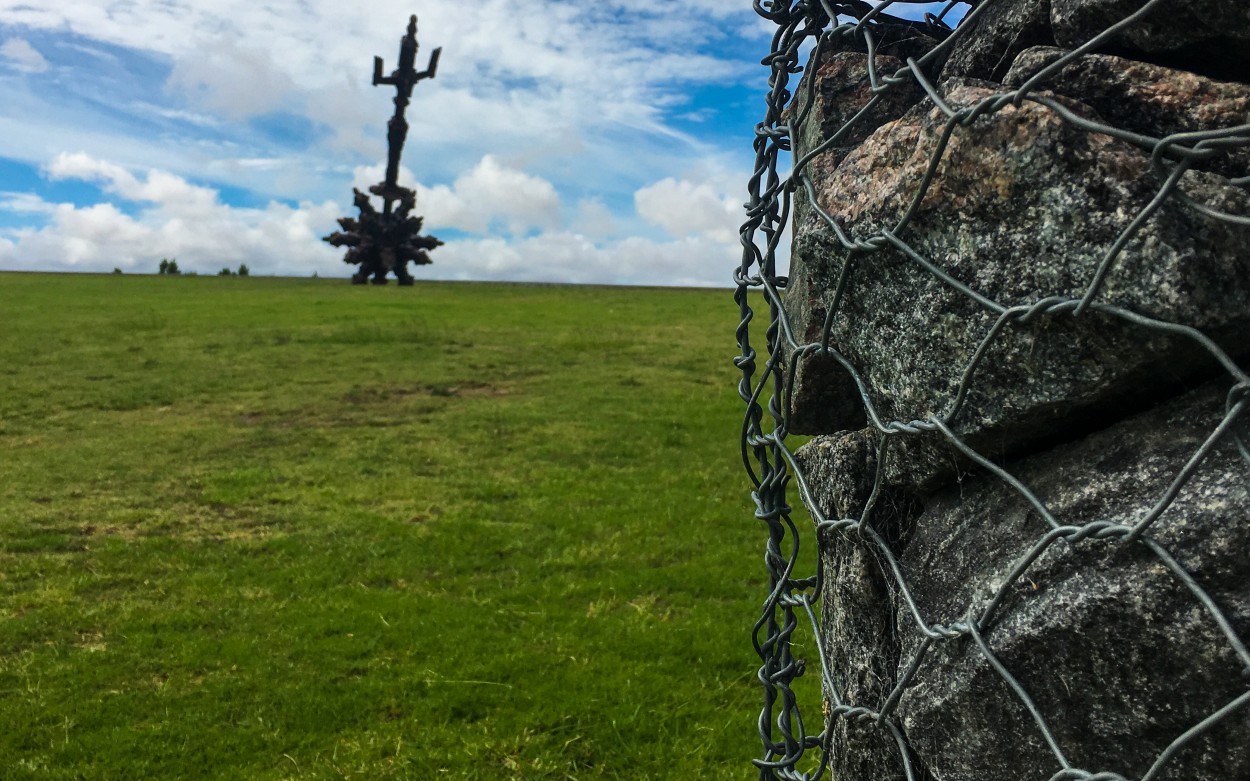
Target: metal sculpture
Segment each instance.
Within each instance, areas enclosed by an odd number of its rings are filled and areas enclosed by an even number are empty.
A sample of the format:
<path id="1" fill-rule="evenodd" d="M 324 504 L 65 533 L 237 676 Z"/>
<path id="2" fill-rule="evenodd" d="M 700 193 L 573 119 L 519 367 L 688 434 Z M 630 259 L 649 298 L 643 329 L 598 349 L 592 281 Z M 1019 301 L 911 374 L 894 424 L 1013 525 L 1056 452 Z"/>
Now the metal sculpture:
<path id="1" fill-rule="evenodd" d="M 402 150 L 409 127 L 404 115 L 414 87 L 420 81 L 435 76 L 442 47 L 435 49 L 425 71 L 417 72 L 414 66 L 417 50 L 417 17 L 412 15 L 401 43 L 398 67 L 388 76 L 383 76 L 383 59 L 375 56 L 372 84 L 396 87 L 395 111 L 388 123 L 388 158 L 384 182 L 369 187 L 369 192 L 382 198 L 383 208 L 379 213 L 366 193 L 354 188 L 354 202 L 359 211 L 358 218 L 346 217 L 338 220 L 342 229 L 323 238 L 335 247 L 348 247 L 343 262 L 359 265 L 359 271 L 351 277 L 353 284 L 363 284 L 371 279 L 374 284 L 386 284 L 388 274 L 394 273 L 400 285 L 410 286 L 415 282 L 407 269 L 407 264 L 423 265 L 431 263 L 428 252 L 444 243 L 435 237 L 419 235 L 424 219 L 410 214 L 416 203 L 416 191 L 398 185 L 397 181 Z"/>

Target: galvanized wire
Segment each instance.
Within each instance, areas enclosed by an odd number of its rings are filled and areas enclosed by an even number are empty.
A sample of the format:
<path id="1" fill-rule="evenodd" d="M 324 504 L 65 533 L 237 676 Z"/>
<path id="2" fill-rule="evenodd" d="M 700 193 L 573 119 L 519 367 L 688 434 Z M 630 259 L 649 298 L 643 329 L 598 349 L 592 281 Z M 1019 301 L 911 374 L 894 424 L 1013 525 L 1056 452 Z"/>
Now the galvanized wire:
<path id="1" fill-rule="evenodd" d="M 938 644 L 968 638 L 1027 711 L 1056 765 L 1051 781 L 1128 781 L 1114 771 L 1074 768 L 1033 697 L 994 652 L 991 626 L 1016 584 L 1053 544 L 1087 541 L 1143 548 L 1181 584 L 1211 621 L 1250 681 L 1250 651 L 1213 598 L 1167 549 L 1150 536 L 1151 527 L 1219 444 L 1231 442 L 1242 461 L 1250 468 L 1250 447 L 1237 425 L 1250 419 L 1250 375 L 1208 336 L 1183 323 L 1166 322 L 1099 300 L 1104 283 L 1141 227 L 1164 202 L 1174 201 L 1227 224 L 1250 225 L 1250 215 L 1226 213 L 1196 202 L 1177 187 L 1182 175 L 1194 164 L 1228 149 L 1250 148 L 1250 125 L 1152 138 L 1079 115 L 1037 88 L 1079 57 L 1096 49 L 1167 0 L 1150 0 L 1129 16 L 1037 72 L 1016 89 L 1005 89 L 966 108 L 949 106 L 925 69 L 960 46 L 964 30 L 994 3 L 892 0 L 878 4 L 824 0 L 754 0 L 754 11 L 777 25 L 770 54 L 761 62 L 769 71 L 766 114 L 754 133 L 755 164 L 742 234 L 743 260 L 735 271 L 741 400 L 746 404 L 740 444 L 756 510 L 767 536 L 764 555 L 769 587 L 753 636 L 764 700 L 758 722 L 763 754 L 755 761 L 760 780 L 813 781 L 829 775 L 831 740 L 838 720 L 868 723 L 881 729 L 898 750 L 898 770 L 910 781 L 918 781 L 912 754 L 894 716 L 928 652 Z M 1026 484 L 964 441 L 956 421 L 988 349 L 1010 328 L 1059 314 L 1080 317 L 1090 313 L 1121 320 L 1142 331 L 1182 337 L 1214 358 L 1225 372 L 1229 388 L 1223 417 L 1148 510 L 1132 523 L 1066 523 Z M 1026 304 L 1006 305 L 963 283 L 909 245 L 903 237 L 932 184 L 953 133 L 984 116 L 1027 101 L 1041 105 L 1077 129 L 1118 138 L 1149 153 L 1158 183 L 1157 193 L 1107 249 L 1080 297 L 1044 296 Z M 894 420 L 882 415 L 869 396 L 862 370 L 830 345 L 830 327 L 839 310 L 851 263 L 847 262 L 835 288 L 819 340 L 802 342 L 784 310 L 788 280 L 778 268 L 779 247 L 788 236 L 792 199 L 799 189 L 844 249 L 856 257 L 895 250 L 990 314 L 994 322 L 970 357 L 943 412 L 922 420 Z M 918 604 L 892 548 L 868 522 L 880 496 L 885 466 L 893 442 L 922 435 L 938 436 L 1020 496 L 1044 522 L 1047 531 L 1036 539 L 981 610 L 970 605 L 962 619 L 946 625 L 931 623 Z M 852 236 L 818 204 L 808 165 L 891 91 L 915 84 L 946 117 L 945 129 L 903 216 L 893 227 L 868 236 Z M 868 547 L 924 640 L 882 703 L 851 703 L 829 666 L 816 611 L 823 573 L 800 573 L 800 543 L 814 538 L 813 530 L 835 533 Z M 826 518 L 791 449 L 787 446 L 790 388 L 798 362 L 818 353 L 836 360 L 855 380 L 869 425 L 877 432 L 875 488 L 860 515 L 848 518 Z M 868 54 L 872 102 L 784 175 L 781 170 L 813 101 L 800 111 L 790 82 L 802 71 L 801 61 L 814 48 L 844 46 L 851 41 Z M 929 53 L 891 74 L 876 68 L 877 22 L 910 25 L 936 41 Z M 1250 705 L 1249 690 L 1202 717 L 1157 755 L 1140 781 L 1158 779 L 1176 754 L 1199 736 Z M 795 654 L 796 637 L 808 633 L 819 654 L 826 708 L 811 710 L 799 702 L 793 686 L 808 665 Z M 792 482 L 813 524 L 802 532 L 787 495 Z M 768 314 L 761 357 L 751 330 L 761 298 Z M 1232 185 L 1250 189 L 1250 175 L 1229 180 Z M 953 13 L 964 10 L 968 14 L 952 28 Z M 929 6 L 930 13 L 915 13 L 916 6 Z"/>

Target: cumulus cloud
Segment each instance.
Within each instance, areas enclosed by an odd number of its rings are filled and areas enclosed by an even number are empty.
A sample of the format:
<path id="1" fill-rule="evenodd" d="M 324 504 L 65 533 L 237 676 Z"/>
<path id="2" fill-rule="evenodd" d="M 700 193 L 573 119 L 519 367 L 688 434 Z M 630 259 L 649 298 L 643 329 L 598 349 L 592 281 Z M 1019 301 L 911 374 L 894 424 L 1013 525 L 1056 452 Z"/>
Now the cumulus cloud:
<path id="1" fill-rule="evenodd" d="M 61 154 L 44 169 L 49 178 L 86 180 L 139 206 L 132 215 L 109 202 L 82 207 L 69 203 L 50 203 L 33 196 L 0 198 L 0 209 L 42 213 L 46 221 L 41 227 L 6 230 L 0 248 L 0 265 L 10 268 L 106 271 L 114 267 L 149 273 L 161 257 L 176 257 L 184 269 L 205 273 L 244 262 L 260 273 L 299 275 L 339 271 L 337 252 L 319 240 L 342 212 L 337 203 L 286 205 L 273 201 L 263 208 L 239 208 L 222 204 L 215 190 L 192 184 L 171 173 L 152 169 L 138 175 L 110 162 L 79 154 Z"/>
<path id="2" fill-rule="evenodd" d="M 550 229 L 559 226 L 561 201 L 552 182 L 504 165 L 491 155 L 485 155 L 473 169 L 457 178 L 451 187 L 440 185 L 419 189 L 419 196 L 427 211 L 427 219 L 431 226 L 446 226 L 474 233 L 486 233 L 494 226 L 501 226 L 513 235 L 522 235 L 533 229 Z"/>
<path id="3" fill-rule="evenodd" d="M 743 219 L 740 200 L 721 193 L 709 183 L 697 183 L 668 177 L 635 192 L 635 207 L 639 215 L 649 223 L 662 228 L 674 237 L 690 236 L 702 233 L 715 233 L 734 232 Z"/>
<path id="4" fill-rule="evenodd" d="M 584 199 L 578 203 L 577 212 L 574 224 L 579 233 L 594 238 L 606 238 L 617 234 L 620 229 L 618 223 L 606 205 L 600 200 L 596 198 Z"/>
<path id="5" fill-rule="evenodd" d="M 471 233 L 484 234 L 496 229 L 501 229 L 512 235 L 523 235 L 533 230 L 556 228 L 560 222 L 561 200 L 554 186 L 550 181 L 503 164 L 492 155 L 487 154 L 471 169 L 459 175 L 451 185 L 426 186 L 417 182 L 409 169 L 401 165 L 398 180 L 399 185 L 418 191 L 419 212 L 425 216 L 427 228 L 454 228 Z M 368 187 L 381 181 L 386 173 L 383 165 L 357 167 L 352 186 L 367 193 Z"/>
<path id="6" fill-rule="evenodd" d="M 332 202 L 289 205 L 273 202 L 262 208 L 239 208 L 223 204 L 215 191 L 156 169 L 135 173 L 115 164 L 83 154 L 60 155 L 44 168 L 49 177 L 87 181 L 138 205 L 132 212 L 108 202 L 84 207 L 67 203 L 51 203 L 28 194 L 0 193 L 0 210 L 40 213 L 46 220 L 42 227 L 0 230 L 0 265 L 7 268 L 106 271 L 116 267 L 129 271 L 152 273 L 161 257 L 176 257 L 182 269 L 210 273 L 246 262 L 257 274 L 345 276 L 352 270 L 342 263 L 342 252 L 320 241 L 349 207 Z M 450 240 L 434 253 L 434 265 L 421 268 L 422 278 L 698 286 L 726 286 L 740 254 L 735 238 L 707 231 L 670 241 L 639 237 L 616 239 L 596 237 L 591 231 L 562 229 L 550 220 L 558 211 L 558 197 L 531 215 L 510 200 L 497 202 L 466 221 L 512 218 L 527 226 L 548 225 L 548 229 L 513 238 L 487 237 Z M 541 200 L 555 196 L 544 181 L 485 159 L 445 193 L 473 198 L 488 183 L 511 182 L 523 193 L 528 187 Z M 579 204 L 579 212 L 606 217 L 602 204 L 590 199 Z"/>
<path id="7" fill-rule="evenodd" d="M 740 250 L 734 243 L 707 236 L 694 236 L 667 242 L 638 237 L 598 243 L 579 233 L 558 231 L 509 242 L 494 238 L 450 242 L 435 255 L 436 265 L 422 268 L 423 275 L 438 279 L 537 281 L 573 283 L 596 283 L 664 286 L 729 286 L 731 279 L 731 269 L 739 262 Z"/>
<path id="8" fill-rule="evenodd" d="M 53 180 L 76 179 L 99 183 L 105 192 L 116 194 L 127 200 L 155 203 L 166 209 L 191 214 L 201 214 L 217 205 L 217 192 L 210 188 L 195 186 L 178 176 L 159 170 L 149 170 L 142 180 L 122 167 L 112 163 L 96 159 L 84 153 L 61 153 L 45 169 L 46 175 Z"/>
<path id="9" fill-rule="evenodd" d="M 247 263 L 257 273 L 288 275 L 341 273 L 338 253 L 318 239 L 341 210 L 335 203 L 316 204 L 304 203 L 295 208 L 273 202 L 263 209 L 233 208 L 219 204 L 191 219 L 148 208 L 131 217 L 109 202 L 84 208 L 65 203 L 47 205 L 48 221 L 42 228 L 24 228 L 0 234 L 0 264 L 14 269 L 104 271 L 114 268 L 152 274 L 160 257 L 176 257 L 184 270 L 210 274 L 223 267 Z"/>
<path id="10" fill-rule="evenodd" d="M 47 60 L 26 39 L 11 37 L 0 44 L 0 57 L 7 61 L 10 67 L 25 73 L 40 73 L 48 70 L 50 66 Z"/>

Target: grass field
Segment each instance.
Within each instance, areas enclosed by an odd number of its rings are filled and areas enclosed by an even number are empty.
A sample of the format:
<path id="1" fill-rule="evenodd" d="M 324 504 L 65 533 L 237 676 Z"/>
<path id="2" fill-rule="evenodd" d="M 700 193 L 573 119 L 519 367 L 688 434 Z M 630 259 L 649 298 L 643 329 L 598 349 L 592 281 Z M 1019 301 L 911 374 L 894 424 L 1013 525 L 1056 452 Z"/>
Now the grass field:
<path id="1" fill-rule="evenodd" d="M 0 285 L 0 779 L 281 778 L 650 779 L 751 778 L 759 697 L 749 633 L 764 595 L 761 529 L 754 524 L 736 444 L 740 418 L 733 367 L 735 310 L 729 291 L 417 283 L 414 289 L 351 287 L 342 280 L 6 274 Z"/>

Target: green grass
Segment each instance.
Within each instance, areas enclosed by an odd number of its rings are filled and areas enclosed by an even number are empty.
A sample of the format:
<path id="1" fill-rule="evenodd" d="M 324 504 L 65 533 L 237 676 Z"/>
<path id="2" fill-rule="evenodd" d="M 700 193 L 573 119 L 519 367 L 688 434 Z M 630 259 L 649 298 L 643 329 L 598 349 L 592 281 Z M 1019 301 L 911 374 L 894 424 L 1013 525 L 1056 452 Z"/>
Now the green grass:
<path id="1" fill-rule="evenodd" d="M 736 443 L 740 419 L 733 366 L 735 310 L 729 291 L 417 283 L 416 289 L 364 289 L 329 280 L 7 274 L 0 284 L 0 779 L 285 778 L 641 779 L 750 777 L 759 699 L 749 634 L 764 594 L 761 529 L 754 523 Z"/>

